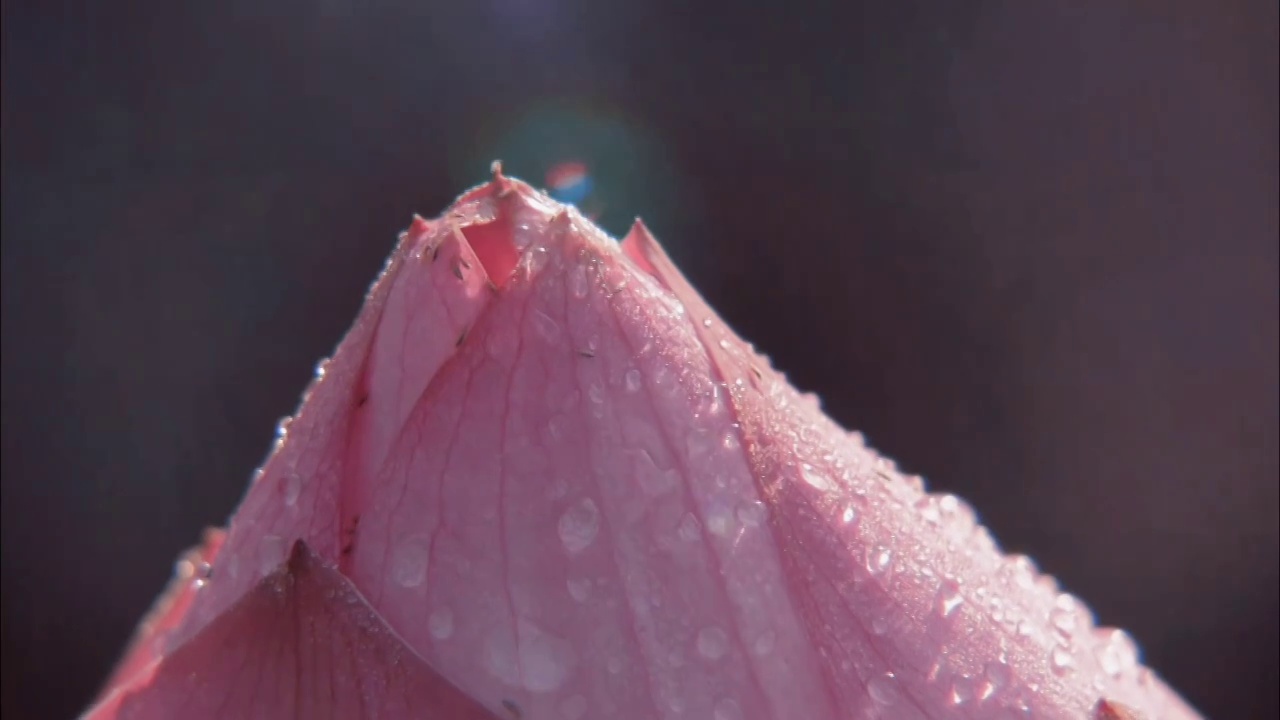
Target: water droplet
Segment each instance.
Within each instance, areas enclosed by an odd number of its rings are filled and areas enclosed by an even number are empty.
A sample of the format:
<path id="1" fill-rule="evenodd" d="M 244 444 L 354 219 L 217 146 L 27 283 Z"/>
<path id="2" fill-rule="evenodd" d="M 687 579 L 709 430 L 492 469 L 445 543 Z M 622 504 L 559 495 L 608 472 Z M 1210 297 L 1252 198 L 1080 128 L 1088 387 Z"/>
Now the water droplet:
<path id="1" fill-rule="evenodd" d="M 932 525 L 937 525 L 941 523 L 941 513 L 936 499 L 931 497 L 923 497 L 917 504 L 925 521 Z"/>
<path id="2" fill-rule="evenodd" d="M 1063 638 L 1070 638 L 1074 632 L 1076 627 L 1076 614 L 1074 610 L 1067 610 L 1060 607 L 1056 607 L 1050 611 L 1050 623 Z"/>
<path id="3" fill-rule="evenodd" d="M 873 701 L 882 705 L 891 705 L 897 700 L 896 676 L 891 672 L 872 677 L 867 683 L 867 692 Z"/>
<path id="4" fill-rule="evenodd" d="M 753 645 L 753 651 L 758 656 L 765 656 L 772 652 L 776 644 L 776 633 L 772 630 L 766 630 L 757 637 Z"/>
<path id="5" fill-rule="evenodd" d="M 686 450 L 689 458 L 694 461 L 699 461 L 703 459 L 713 451 L 716 444 L 714 440 L 706 431 L 696 430 L 686 436 Z"/>
<path id="6" fill-rule="evenodd" d="M 651 380 L 652 386 L 668 395 L 673 395 L 678 388 L 678 384 L 672 371 L 666 365 L 661 365 L 653 370 Z"/>
<path id="7" fill-rule="evenodd" d="M 293 416 L 284 416 L 277 421 L 276 432 L 277 439 L 282 440 L 287 438 L 288 432 L 293 420 Z"/>
<path id="8" fill-rule="evenodd" d="M 889 628 L 888 622 L 885 618 L 878 616 L 872 619 L 870 625 L 871 632 L 875 635 L 882 636 L 888 632 Z"/>
<path id="9" fill-rule="evenodd" d="M 728 698 L 724 698 L 715 703 L 713 714 L 714 720 L 740 720 L 744 717 L 743 712 L 739 704 L 735 700 Z"/>
<path id="10" fill-rule="evenodd" d="M 1005 614 L 1003 602 L 1000 598 L 993 598 L 990 599 L 989 605 L 991 609 L 991 616 L 994 621 L 999 623 L 1005 621 Z"/>
<path id="11" fill-rule="evenodd" d="M 429 557 L 429 541 L 426 537 L 415 536 L 403 540 L 393 550 L 391 569 L 391 574 L 393 581 L 404 587 L 416 587 L 422 585 L 425 579 L 428 567 Z"/>
<path id="12" fill-rule="evenodd" d="M 616 656 L 609 658 L 606 664 L 606 668 L 608 672 L 615 675 L 621 673 L 623 666 L 622 660 Z"/>
<path id="13" fill-rule="evenodd" d="M 297 473 L 287 473 L 282 477 L 283 489 L 283 499 L 286 506 L 291 508 L 295 506 L 300 496 L 302 485 L 302 479 Z"/>
<path id="14" fill-rule="evenodd" d="M 525 268 L 525 272 L 529 275 L 535 275 L 541 271 L 546 265 L 550 258 L 549 254 L 546 247 L 539 246 L 530 251 L 525 253 L 522 259 Z"/>
<path id="15" fill-rule="evenodd" d="M 713 418 L 723 413 L 724 405 L 719 384 L 714 384 L 709 387 L 709 391 L 700 399 L 699 407 L 695 412 L 695 417 L 702 417 Z M 710 432 L 700 430 L 698 434 L 704 434 L 708 436 L 709 448 L 713 448 L 717 443 L 717 439 L 710 438 Z"/>
<path id="16" fill-rule="evenodd" d="M 1011 676 L 1007 661 L 1002 655 L 1001 659 L 987 663 L 984 669 L 984 680 L 979 684 L 977 698 L 984 702 L 988 700 L 1009 683 Z"/>
<path id="17" fill-rule="evenodd" d="M 701 534 L 700 524 L 693 514 L 687 512 L 682 518 L 677 530 L 679 537 L 686 542 L 693 542 L 699 539 Z"/>
<path id="18" fill-rule="evenodd" d="M 585 715 L 588 709 L 588 701 L 583 695 L 573 695 L 562 702 L 559 707 L 559 714 L 566 720 L 581 720 Z"/>
<path id="19" fill-rule="evenodd" d="M 1137 665 L 1138 655 L 1137 647 L 1132 638 L 1127 632 L 1119 629 L 1099 630 L 1100 644 L 1095 653 L 1103 670 L 1110 676 L 1117 679 Z"/>
<path id="20" fill-rule="evenodd" d="M 767 508 L 763 502 L 759 501 L 749 501 L 739 505 L 736 513 L 739 521 L 744 525 L 750 527 L 754 527 L 760 525 L 767 517 Z"/>
<path id="21" fill-rule="evenodd" d="M 704 657 L 711 660 L 720 659 L 728 650 L 728 636 L 724 630 L 715 626 L 709 626 L 699 631 L 696 642 L 698 652 Z"/>
<path id="22" fill-rule="evenodd" d="M 484 343 L 486 350 L 490 357 L 496 360 L 504 361 L 514 356 L 519 345 L 519 340 L 513 328 L 496 323 L 488 327 Z"/>
<path id="23" fill-rule="evenodd" d="M 567 581 L 567 587 L 569 595 L 577 602 L 586 602 L 590 595 L 592 582 L 589 578 L 572 578 Z"/>
<path id="24" fill-rule="evenodd" d="M 635 454 L 634 466 L 636 479 L 641 488 L 648 494 L 652 496 L 659 496 L 673 489 L 678 485 L 680 478 L 679 471 L 674 468 L 664 469 L 660 468 L 650 452 L 644 449 L 640 449 Z"/>
<path id="25" fill-rule="evenodd" d="M 959 499 L 955 495 L 947 494 L 938 499 L 938 510 L 944 517 L 955 515 L 959 509 L 960 505 Z"/>
<path id="26" fill-rule="evenodd" d="M 892 552 L 886 546 L 877 546 L 869 549 L 868 548 L 865 565 L 867 570 L 873 575 L 880 575 L 887 571 L 890 567 L 892 562 Z"/>
<path id="27" fill-rule="evenodd" d="M 627 371 L 624 375 L 624 385 L 627 392 L 635 393 L 640 391 L 642 387 L 642 377 L 639 370 L 634 368 Z"/>
<path id="28" fill-rule="evenodd" d="M 588 398 L 591 403 L 599 405 L 604 403 L 606 398 L 605 388 L 600 382 L 593 382 L 589 385 L 587 393 Z"/>
<path id="29" fill-rule="evenodd" d="M 830 491 L 832 488 L 831 480 L 825 475 L 819 472 L 812 466 L 805 462 L 801 467 L 802 476 L 806 483 L 818 490 L 823 491 Z"/>
<path id="30" fill-rule="evenodd" d="M 1036 577 L 1038 570 L 1033 560 L 1028 556 L 1019 554 L 1010 557 L 1008 561 L 1013 573 L 1015 582 L 1018 586 L 1025 590 L 1031 590 L 1035 585 Z"/>
<path id="31" fill-rule="evenodd" d="M 1051 669 L 1056 675 L 1063 676 L 1068 674 L 1074 670 L 1075 661 L 1069 650 L 1060 646 L 1055 646 L 1050 654 L 1050 663 Z"/>
<path id="32" fill-rule="evenodd" d="M 858 514 L 855 508 L 851 505 L 847 505 L 842 512 L 841 519 L 844 524 L 852 524 L 857 520 Z"/>
<path id="33" fill-rule="evenodd" d="M 288 550 L 285 539 L 277 535 L 268 534 L 262 537 L 259 553 L 260 565 L 260 573 L 265 574 L 273 572 L 285 562 Z"/>
<path id="34" fill-rule="evenodd" d="M 316 363 L 314 374 L 316 379 L 322 379 L 325 377 L 330 360 L 329 358 L 324 358 Z"/>
<path id="35" fill-rule="evenodd" d="M 454 618 L 453 613 L 448 607 L 441 607 L 433 611 L 428 618 L 428 627 L 430 632 L 433 637 L 439 640 L 443 640 L 448 638 L 452 635 L 454 628 Z"/>
<path id="36" fill-rule="evenodd" d="M 565 549 L 571 554 L 581 553 L 593 543 L 599 531 L 599 513 L 596 504 L 591 499 L 586 498 L 568 508 L 562 515 L 558 523 L 558 532 Z"/>
<path id="37" fill-rule="evenodd" d="M 710 328 L 713 323 L 712 317 L 707 317 L 702 320 L 702 326 L 705 328 Z"/>
<path id="38" fill-rule="evenodd" d="M 964 602 L 964 598 L 960 593 L 960 589 L 958 583 L 950 579 L 943 581 L 940 587 L 937 602 L 937 608 L 940 615 L 944 618 L 950 617 Z"/>
<path id="39" fill-rule="evenodd" d="M 582 265 L 576 265 L 570 270 L 569 277 L 569 289 L 574 298 L 581 299 L 585 298 L 589 290 L 589 281 L 586 268 Z"/>
<path id="40" fill-rule="evenodd" d="M 1019 636 L 1026 637 L 1030 637 L 1034 632 L 1034 628 L 1031 622 L 1024 618 L 1017 622 L 1016 627 L 1016 632 Z"/>
<path id="41" fill-rule="evenodd" d="M 522 624 L 520 633 L 519 656 L 523 685 L 528 691 L 545 693 L 556 690 L 567 680 L 577 660 L 576 654 L 571 643 L 528 624 Z"/>
<path id="42" fill-rule="evenodd" d="M 559 340 L 560 334 L 560 326 L 549 316 L 541 311 L 535 311 L 533 314 L 533 319 L 536 331 L 547 343 L 555 343 Z"/>
<path id="43" fill-rule="evenodd" d="M 557 500 L 564 498 L 567 494 L 569 490 L 569 486 L 568 481 L 563 478 L 556 478 L 551 484 L 548 490 L 547 495 L 550 499 Z"/>
<path id="44" fill-rule="evenodd" d="M 709 532 L 717 536 L 726 537 L 732 532 L 733 526 L 733 520 L 728 508 L 720 506 L 715 506 L 708 511 L 706 517 L 706 526 Z"/>
<path id="45" fill-rule="evenodd" d="M 964 704 L 973 698 L 973 689 L 971 680 L 967 677 L 960 675 L 953 680 L 948 697 L 950 704 L 954 706 L 959 706 Z"/>

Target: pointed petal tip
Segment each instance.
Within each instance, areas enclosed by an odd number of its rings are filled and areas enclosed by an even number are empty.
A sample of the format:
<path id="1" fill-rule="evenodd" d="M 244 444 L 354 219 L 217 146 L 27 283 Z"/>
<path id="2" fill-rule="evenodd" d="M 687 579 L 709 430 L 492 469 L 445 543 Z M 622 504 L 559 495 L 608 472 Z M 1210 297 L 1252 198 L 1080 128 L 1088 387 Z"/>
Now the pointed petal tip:
<path id="1" fill-rule="evenodd" d="M 492 711 L 441 676 L 391 628 L 343 574 L 327 564 L 301 540 L 296 540 L 287 559 L 190 641 L 153 661 L 83 715 L 83 720 L 147 720 L 177 717 L 200 720 L 228 717 L 312 717 L 318 714 L 357 718 L 447 717 L 471 720 L 496 720 Z M 276 687 L 259 683 L 259 678 L 274 671 L 280 680 Z M 372 697 L 366 688 L 380 688 Z"/>
<path id="2" fill-rule="evenodd" d="M 641 218 L 637 216 L 629 230 L 620 243 L 623 254 L 647 274 L 662 282 L 655 259 L 666 256 L 660 245 Z"/>

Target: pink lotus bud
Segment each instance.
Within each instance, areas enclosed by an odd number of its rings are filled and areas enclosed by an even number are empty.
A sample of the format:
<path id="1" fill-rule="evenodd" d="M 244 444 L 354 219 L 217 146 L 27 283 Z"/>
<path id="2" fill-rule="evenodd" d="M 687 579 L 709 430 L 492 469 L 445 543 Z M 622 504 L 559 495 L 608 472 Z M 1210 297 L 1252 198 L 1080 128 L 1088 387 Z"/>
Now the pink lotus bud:
<path id="1" fill-rule="evenodd" d="M 963 500 L 933 494 L 824 415 L 815 398 L 798 393 L 709 309 L 639 222 L 619 246 L 575 211 L 496 171 L 493 181 L 464 195 L 438 220 L 414 219 L 348 335 L 321 371 L 227 528 L 189 557 L 88 718 L 437 718 L 769 720 L 999 718 L 1180 720 L 1199 716 L 1139 661 L 1134 641 L 1122 630 L 1095 627 L 1089 611 L 1025 558 L 1004 556 Z"/>

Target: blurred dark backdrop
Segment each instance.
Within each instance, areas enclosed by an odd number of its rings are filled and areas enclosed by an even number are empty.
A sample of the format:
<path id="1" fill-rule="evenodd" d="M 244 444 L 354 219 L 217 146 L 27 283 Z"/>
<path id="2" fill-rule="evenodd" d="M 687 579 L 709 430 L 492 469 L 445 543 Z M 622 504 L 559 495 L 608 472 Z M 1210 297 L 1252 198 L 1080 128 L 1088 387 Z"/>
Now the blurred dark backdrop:
<path id="1" fill-rule="evenodd" d="M 716 307 L 839 418 L 933 485 L 971 499 L 1007 549 L 1028 553 L 1093 605 L 1101 622 L 1131 628 L 1150 662 L 1202 709 L 1217 718 L 1274 718 L 1277 709 L 1278 417 L 1277 3 L 1273 2 L 1029 2 L 847 2 L 823 9 L 681 2 L 346 0 L 110 3 L 4 1 L 3 15 L 3 711 L 6 718 L 68 718 L 88 700 L 185 547 L 231 512 L 283 415 L 353 317 L 363 293 L 413 211 L 434 215 L 502 156 L 510 173 L 538 182 L 556 161 L 586 162 L 602 222 L 616 232 L 641 213 Z"/>

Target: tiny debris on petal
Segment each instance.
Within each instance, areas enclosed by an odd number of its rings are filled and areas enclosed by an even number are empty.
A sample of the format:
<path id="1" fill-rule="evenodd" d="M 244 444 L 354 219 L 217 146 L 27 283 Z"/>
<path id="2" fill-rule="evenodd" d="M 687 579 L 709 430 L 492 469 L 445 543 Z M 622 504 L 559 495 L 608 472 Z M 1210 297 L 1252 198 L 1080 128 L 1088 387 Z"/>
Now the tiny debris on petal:
<path id="1" fill-rule="evenodd" d="M 1146 720 L 1146 718 L 1135 710 L 1118 702 L 1106 699 L 1100 700 L 1095 708 L 1094 720 Z"/>

